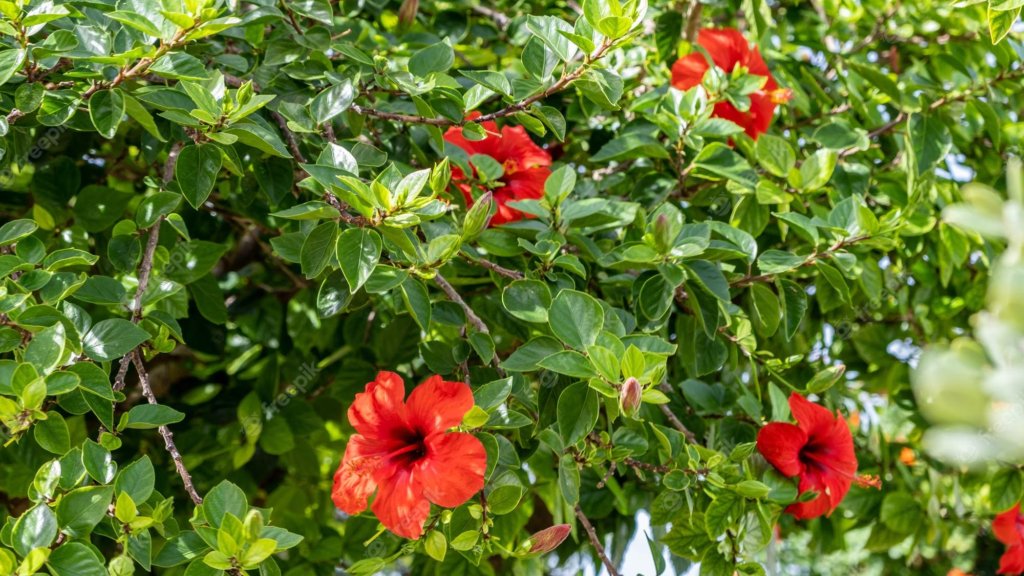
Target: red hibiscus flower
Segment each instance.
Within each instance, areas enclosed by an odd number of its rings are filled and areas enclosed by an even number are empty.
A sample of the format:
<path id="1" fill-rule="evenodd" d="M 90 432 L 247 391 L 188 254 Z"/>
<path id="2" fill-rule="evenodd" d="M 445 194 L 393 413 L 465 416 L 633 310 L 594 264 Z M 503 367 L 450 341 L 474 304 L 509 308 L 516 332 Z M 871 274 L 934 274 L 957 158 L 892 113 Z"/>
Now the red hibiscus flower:
<path id="1" fill-rule="evenodd" d="M 701 29 L 697 43 L 707 51 L 715 65 L 726 73 L 731 73 L 738 65 L 746 68 L 749 74 L 765 77 L 766 81 L 762 88 L 749 95 L 750 107 L 745 113 L 726 101 L 718 102 L 714 108 L 713 115 L 733 122 L 743 128 L 753 140 L 768 130 L 777 105 L 788 101 L 791 94 L 789 90 L 779 89 L 757 47 L 752 48 L 740 32 L 734 29 Z M 709 67 L 705 54 L 694 52 L 674 62 L 672 69 L 672 84 L 676 89 L 685 90 L 700 85 Z"/>
<path id="2" fill-rule="evenodd" d="M 492 190 L 498 208 L 490 223 L 492 226 L 520 220 L 530 216 L 508 206 L 508 202 L 527 199 L 543 198 L 545 181 L 550 174 L 551 156 L 533 142 L 522 126 L 505 126 L 499 131 L 495 122 L 487 121 L 480 124 L 488 134 L 483 140 L 472 141 L 465 138 L 460 127 L 452 127 L 446 131 L 444 138 L 447 142 L 464 150 L 468 155 L 481 154 L 489 156 L 503 166 L 504 172 L 499 179 L 499 185 Z M 452 179 L 465 198 L 468 206 L 473 205 L 472 184 L 464 172 L 456 166 L 452 170 Z M 474 113 L 469 119 L 478 117 L 480 113 Z"/>
<path id="3" fill-rule="evenodd" d="M 350 438 L 342 461 L 334 477 L 332 499 L 337 507 L 349 514 L 357 514 L 366 509 L 368 497 L 377 490 L 371 509 L 384 526 L 400 537 L 416 539 L 422 535 L 422 527 L 429 514 L 431 502 L 450 509 L 459 506 L 483 488 L 486 454 L 482 443 L 472 434 L 446 431 L 459 424 L 474 402 L 470 389 L 465 383 L 445 381 L 434 375 L 412 391 L 407 402 L 402 402 L 405 394 L 403 379 L 395 373 L 383 371 L 355 399 L 348 412 L 349 421 L 358 433 Z"/>
<path id="4" fill-rule="evenodd" d="M 1012 508 L 996 516 L 993 525 L 993 532 L 998 540 L 1008 546 L 1000 560 L 998 574 L 1019 574 L 1024 573 L 1024 517 L 1020 512 L 1020 505 L 1018 504 Z"/>
<path id="5" fill-rule="evenodd" d="M 798 519 L 808 519 L 831 513 L 844 498 L 853 482 L 878 487 L 878 480 L 857 476 L 857 464 L 852 437 L 845 419 L 839 414 L 834 415 L 827 409 L 809 401 L 799 394 L 793 393 L 789 399 L 790 410 L 797 421 L 797 425 L 786 423 L 770 423 L 760 430 L 757 439 L 757 450 L 785 477 L 799 477 L 799 494 L 812 491 L 818 495 L 811 500 L 790 505 L 786 511 Z"/>

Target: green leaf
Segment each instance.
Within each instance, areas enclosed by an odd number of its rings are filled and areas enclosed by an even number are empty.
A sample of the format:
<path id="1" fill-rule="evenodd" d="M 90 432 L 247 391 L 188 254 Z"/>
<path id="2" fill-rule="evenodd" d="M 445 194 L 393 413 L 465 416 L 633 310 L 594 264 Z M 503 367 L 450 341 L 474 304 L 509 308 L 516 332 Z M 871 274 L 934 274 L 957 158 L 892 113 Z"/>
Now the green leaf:
<path id="1" fill-rule="evenodd" d="M 544 282 L 533 280 L 515 280 L 502 291 L 502 303 L 505 309 L 513 316 L 523 321 L 537 323 L 544 323 L 548 322 L 549 307 L 553 304 L 549 288 Z"/>
<path id="2" fill-rule="evenodd" d="M 350 80 L 345 79 L 341 83 L 333 85 L 315 96 L 309 104 L 314 118 L 318 124 L 328 122 L 346 111 L 351 105 L 357 95 L 355 87 Z"/>
<path id="3" fill-rule="evenodd" d="M 1013 28 L 1019 17 L 1022 9 L 1020 5 L 1005 9 L 993 7 L 999 5 L 1013 6 L 1017 0 L 990 0 L 987 13 L 988 14 L 990 37 L 993 44 L 997 44 L 1007 36 Z"/>
<path id="4" fill-rule="evenodd" d="M 244 493 L 237 485 L 225 480 L 210 490 L 203 502 L 203 512 L 208 522 L 216 528 L 221 527 L 224 518 L 229 514 L 242 519 L 248 509 L 248 504 Z"/>
<path id="5" fill-rule="evenodd" d="M 434 73 L 447 71 L 454 63 L 454 52 L 450 44 L 446 41 L 442 41 L 431 45 L 417 51 L 409 60 L 408 66 L 411 73 L 422 78 Z"/>
<path id="6" fill-rule="evenodd" d="M 921 506 L 912 495 L 902 492 L 893 492 L 886 495 L 882 502 L 880 518 L 886 527 L 898 533 L 905 534 L 911 534 L 921 527 L 921 519 L 924 512 Z"/>
<path id="7" fill-rule="evenodd" d="M 405 280 L 401 285 L 402 295 L 407 309 L 421 329 L 425 331 L 429 328 L 431 317 L 431 306 L 428 293 L 426 289 L 420 281 L 410 277 Z"/>
<path id="8" fill-rule="evenodd" d="M 114 485 L 116 494 L 126 494 L 137 504 L 145 503 L 153 493 L 155 481 L 155 471 L 151 461 L 147 455 L 142 457 L 123 468 L 116 478 Z"/>
<path id="9" fill-rule="evenodd" d="M 185 419 L 185 414 L 173 409 L 168 406 L 159 404 L 141 404 L 133 407 L 123 416 L 118 427 L 120 430 L 127 429 L 150 429 L 180 422 Z"/>
<path id="10" fill-rule="evenodd" d="M 575 351 L 567 350 L 563 350 L 545 358 L 538 363 L 538 366 L 562 374 L 581 379 L 596 377 L 598 374 L 590 359 Z"/>
<path id="11" fill-rule="evenodd" d="M 51 553 L 47 562 L 52 576 L 109 576 L 99 555 L 84 544 L 77 542 L 70 542 L 60 546 Z"/>
<path id="12" fill-rule="evenodd" d="M 758 162 L 770 173 L 781 178 L 785 178 L 794 166 L 796 158 L 794 151 L 787 141 L 782 138 L 768 134 L 761 134 L 755 145 Z"/>
<path id="13" fill-rule="evenodd" d="M 25 57 L 26 51 L 22 49 L 7 49 L 5 50 L 0 50 L 0 85 L 7 83 L 10 79 L 21 67 Z"/>
<path id="14" fill-rule="evenodd" d="M 332 220 L 319 225 L 310 232 L 303 243 L 300 254 L 300 261 L 303 275 L 309 278 L 316 278 L 326 268 L 335 250 L 336 236 L 339 226 Z"/>
<path id="15" fill-rule="evenodd" d="M 33 434 L 36 441 L 44 450 L 55 454 L 62 455 L 69 451 L 71 447 L 70 433 L 66 422 L 59 412 L 52 411 L 47 414 L 47 419 L 37 422 L 33 427 Z"/>
<path id="16" fill-rule="evenodd" d="M 108 90 L 102 90 L 94 94 L 89 100 L 89 114 L 94 127 L 104 137 L 108 139 L 113 138 L 125 113 L 126 107 L 122 92 L 116 88 Z"/>
<path id="17" fill-rule="evenodd" d="M 197 209 L 206 201 L 213 189 L 222 165 L 221 151 L 215 145 L 209 144 L 187 145 L 180 152 L 175 167 L 175 177 L 179 184 L 183 195 L 192 206 Z"/>
<path id="18" fill-rule="evenodd" d="M 936 113 L 915 113 L 910 116 L 908 123 L 908 133 L 909 143 L 915 157 L 915 164 L 919 176 L 929 172 L 938 162 L 946 157 L 952 146 L 952 139 L 948 128 L 940 115 Z"/>
<path id="19" fill-rule="evenodd" d="M 124 355 L 150 338 L 149 333 L 130 322 L 126 320 L 114 318 L 97 322 L 87 334 L 82 339 L 83 350 L 85 354 L 96 361 L 105 362 L 117 359 Z"/>
<path id="20" fill-rule="evenodd" d="M 695 176 L 710 180 L 718 180 L 727 179 L 745 188 L 752 190 L 756 188 L 757 182 L 757 175 L 746 161 L 729 147 L 719 142 L 711 142 L 693 159 L 694 172 Z"/>
<path id="21" fill-rule="evenodd" d="M 25 237 L 33 233 L 39 227 L 33 220 L 25 219 L 18 219 L 7 222 L 0 226 L 0 246 L 6 246 L 12 244 Z"/>
<path id="22" fill-rule="evenodd" d="M 572 454 L 567 453 L 562 455 L 559 461 L 558 473 L 559 485 L 559 491 L 566 503 L 572 506 L 576 505 L 579 501 L 580 495 L 580 474 L 577 462 Z"/>
<path id="23" fill-rule="evenodd" d="M 560 436 L 566 446 L 573 445 L 592 431 L 597 421 L 599 413 L 599 400 L 596 392 L 585 382 L 580 382 L 565 388 L 559 396 L 557 406 L 557 422 Z"/>
<path id="24" fill-rule="evenodd" d="M 86 537 L 100 521 L 104 518 L 111 503 L 114 490 L 113 486 L 92 486 L 77 489 L 65 494 L 58 503 L 56 511 L 57 518 L 64 532 L 73 537 Z"/>
<path id="25" fill-rule="evenodd" d="M 362 228 L 352 228 L 343 231 L 338 238 L 336 248 L 338 262 L 352 292 L 356 291 L 366 282 L 379 262 L 383 247 L 382 241 L 378 233 L 372 229 Z"/>
<path id="26" fill-rule="evenodd" d="M 553 333 L 567 345 L 578 350 L 584 350 L 595 343 L 604 325 L 604 310 L 599 302 L 591 296 L 585 293 L 573 290 L 563 290 L 553 299 L 548 315 L 549 324 Z"/>
<path id="27" fill-rule="evenodd" d="M 63 323 L 57 323 L 52 326 L 45 328 L 34 335 L 25 350 L 23 359 L 34 366 L 39 374 L 49 374 L 59 363 L 63 354 L 65 346 L 65 329 Z"/>
<path id="28" fill-rule="evenodd" d="M 438 562 L 443 562 L 446 554 L 448 545 L 445 536 L 438 530 L 431 530 L 426 536 L 424 540 L 424 550 L 429 556 Z"/>
<path id="29" fill-rule="evenodd" d="M 1018 468 L 1005 468 L 998 471 L 993 477 L 990 484 L 990 497 L 993 510 L 1000 512 L 1008 510 L 1018 504 L 1024 494 L 1024 476 Z"/>
<path id="30" fill-rule="evenodd" d="M 11 538 L 14 548 L 20 555 L 25 556 L 33 549 L 41 547 L 48 547 L 57 536 L 58 524 L 56 517 L 47 504 L 41 503 L 23 513 L 14 524 Z"/>

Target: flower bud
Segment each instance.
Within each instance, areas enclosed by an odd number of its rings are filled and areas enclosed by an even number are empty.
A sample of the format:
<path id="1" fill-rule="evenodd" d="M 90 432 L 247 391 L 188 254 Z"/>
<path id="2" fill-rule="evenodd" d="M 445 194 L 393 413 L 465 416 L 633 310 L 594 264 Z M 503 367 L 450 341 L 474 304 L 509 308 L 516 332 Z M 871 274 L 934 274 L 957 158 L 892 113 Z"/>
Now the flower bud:
<path id="1" fill-rule="evenodd" d="M 642 403 L 642 387 L 636 378 L 630 377 L 620 386 L 619 397 L 620 409 L 625 415 L 635 418 L 639 410 Z"/>
<path id="2" fill-rule="evenodd" d="M 404 0 L 398 12 L 399 20 L 402 28 L 407 28 L 414 22 L 418 11 L 419 4 L 419 0 Z"/>
<path id="3" fill-rule="evenodd" d="M 542 530 L 532 535 L 529 540 L 529 545 L 528 552 L 532 554 L 544 554 L 552 551 L 558 547 L 568 536 L 571 531 L 571 526 L 567 524 L 560 524 Z"/>
<path id="4" fill-rule="evenodd" d="M 656 246 L 661 253 L 666 253 L 671 249 L 674 239 L 670 237 L 671 233 L 668 216 L 664 214 L 659 214 L 654 223 L 653 229 Z"/>

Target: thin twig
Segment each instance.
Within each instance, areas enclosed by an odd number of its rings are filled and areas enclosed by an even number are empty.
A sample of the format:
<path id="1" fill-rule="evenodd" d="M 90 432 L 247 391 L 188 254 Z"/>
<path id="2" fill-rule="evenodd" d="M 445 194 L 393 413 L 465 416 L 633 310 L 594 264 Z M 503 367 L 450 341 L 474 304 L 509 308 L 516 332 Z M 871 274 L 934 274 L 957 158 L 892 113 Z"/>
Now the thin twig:
<path id="1" fill-rule="evenodd" d="M 671 410 L 667 404 L 660 404 L 659 407 L 666 418 L 690 443 L 696 443 L 697 441 L 696 435 L 685 426 Z M 660 387 L 667 395 L 671 395 L 675 393 L 667 383 L 663 383 Z"/>
<path id="2" fill-rule="evenodd" d="M 493 271 L 502 276 L 515 280 L 520 280 L 525 278 L 524 274 L 518 271 L 506 268 L 488 260 L 483 258 L 473 258 L 466 256 L 467 261 L 480 266 L 486 269 Z"/>
<path id="3" fill-rule="evenodd" d="M 182 457 L 174 441 L 173 434 L 167 426 L 159 426 L 158 431 L 163 438 L 166 450 L 171 456 L 178 474 L 181 478 L 185 489 L 193 502 L 197 506 L 202 504 L 203 500 L 196 490 L 190 473 L 183 462 Z M 149 404 L 158 404 L 149 381 L 148 375 L 142 361 L 141 355 L 137 349 L 130 353 L 134 365 L 138 373 L 141 390 Z"/>
<path id="4" fill-rule="evenodd" d="M 467 317 L 467 321 L 479 332 L 490 335 L 490 331 L 486 325 L 465 301 L 452 285 L 446 280 L 440 272 L 436 272 L 434 280 L 451 301 L 459 305 L 463 310 Z M 499 367 L 499 362 L 496 354 L 491 360 L 494 367 L 503 378 L 505 375 L 504 370 Z"/>
<path id="5" fill-rule="evenodd" d="M 155 250 L 158 243 L 160 228 L 165 216 L 160 216 L 150 228 L 146 246 L 139 268 L 138 277 L 138 284 L 132 305 L 132 322 L 138 324 L 142 319 L 142 301 L 143 295 L 147 288 L 152 268 Z M 113 386 L 114 391 L 121 391 L 125 386 L 125 380 L 129 360 L 133 353 L 138 351 L 138 346 L 121 358 L 120 367 Z"/>
<path id="6" fill-rule="evenodd" d="M 607 54 L 614 44 L 611 40 L 605 40 L 592 55 L 585 55 L 580 65 L 572 71 L 561 76 L 559 80 L 543 91 L 492 113 L 485 114 L 477 118 L 458 121 L 440 117 L 429 117 L 388 112 L 355 104 L 350 107 L 356 113 L 373 117 L 400 122 L 432 125 L 442 127 L 463 125 L 470 121 L 479 123 L 509 116 L 528 109 L 531 105 L 557 93 L 565 89 L 581 77 L 589 69 L 590 65 Z"/>
<path id="7" fill-rule="evenodd" d="M 307 162 L 299 147 L 297 139 L 292 131 L 287 127 L 287 121 L 279 112 L 271 111 L 270 113 L 281 129 L 285 137 L 288 147 L 296 161 L 303 164 Z"/>
<path id="8" fill-rule="evenodd" d="M 577 504 L 575 508 L 575 514 L 587 533 L 592 545 L 594 546 L 595 550 L 608 572 L 610 576 L 619 576 L 617 569 L 607 555 L 603 546 L 593 526 Z"/>

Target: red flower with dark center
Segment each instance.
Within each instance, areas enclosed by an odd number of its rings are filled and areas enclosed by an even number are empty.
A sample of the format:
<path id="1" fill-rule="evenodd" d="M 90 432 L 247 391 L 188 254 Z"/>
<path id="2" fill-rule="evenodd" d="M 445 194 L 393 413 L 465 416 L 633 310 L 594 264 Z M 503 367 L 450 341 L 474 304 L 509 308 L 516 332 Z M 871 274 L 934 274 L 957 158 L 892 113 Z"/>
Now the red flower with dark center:
<path id="1" fill-rule="evenodd" d="M 766 78 L 765 86 L 749 95 L 750 107 L 746 112 L 740 111 L 731 103 L 724 101 L 715 104 L 713 115 L 733 122 L 743 128 L 750 137 L 756 140 L 758 136 L 768 130 L 777 105 L 788 101 L 792 95 L 788 89 L 779 89 L 757 47 L 752 48 L 741 33 L 734 29 L 702 29 L 698 36 L 698 44 L 706 50 L 716 67 L 729 74 L 738 66 L 746 68 L 749 74 Z M 699 52 L 693 52 L 675 62 L 672 68 L 672 85 L 679 90 L 687 90 L 701 84 L 706 73 L 710 67 L 705 55 Z"/>
<path id="2" fill-rule="evenodd" d="M 483 140 L 472 141 L 465 138 L 460 127 L 452 127 L 446 131 L 444 138 L 447 142 L 464 150 L 468 155 L 481 154 L 489 156 L 503 166 L 504 173 L 498 180 L 500 185 L 492 190 L 498 208 L 490 223 L 492 226 L 520 220 L 531 216 L 506 205 L 512 201 L 543 198 L 544 184 L 550 174 L 551 156 L 543 149 L 534 143 L 522 126 L 503 126 L 500 131 L 494 121 L 485 121 L 480 124 L 488 135 Z M 472 192 L 473 184 L 460 167 L 453 166 L 452 179 L 465 198 L 468 206 L 472 206 L 474 200 Z M 480 113 L 473 113 L 469 118 L 477 118 Z M 474 177 L 477 169 L 473 166 Z"/>
<path id="3" fill-rule="evenodd" d="M 383 371 L 355 399 L 348 412 L 349 421 L 358 433 L 350 438 L 342 461 L 334 477 L 332 499 L 337 507 L 349 514 L 358 514 L 366 509 L 368 497 L 377 490 L 371 509 L 384 526 L 400 537 L 416 539 L 422 535 L 422 527 L 429 514 L 431 501 L 441 507 L 452 508 L 459 506 L 483 488 L 486 454 L 482 443 L 472 434 L 446 431 L 458 425 L 475 403 L 470 389 L 465 383 L 444 381 L 438 376 L 432 376 L 411 392 L 407 402 L 403 402 L 405 391 L 402 378 L 395 373 Z"/>
<path id="4" fill-rule="evenodd" d="M 798 424 L 770 423 L 760 430 L 757 439 L 757 450 L 785 477 L 799 477 L 799 494 L 814 490 L 818 495 L 809 501 L 794 503 L 785 510 L 798 519 L 808 519 L 831 513 L 845 497 L 852 483 L 880 487 L 877 479 L 857 476 L 857 463 L 852 437 L 845 419 L 839 414 L 834 415 L 827 409 L 809 401 L 799 394 L 793 393 L 789 399 L 790 409 Z"/>
<path id="5" fill-rule="evenodd" d="M 996 516 L 993 522 L 993 531 L 997 539 L 1008 547 L 1000 559 L 999 574 L 1019 574 L 1024 573 L 1024 518 L 1021 514 L 1020 505 L 1018 504 L 1012 508 Z"/>

